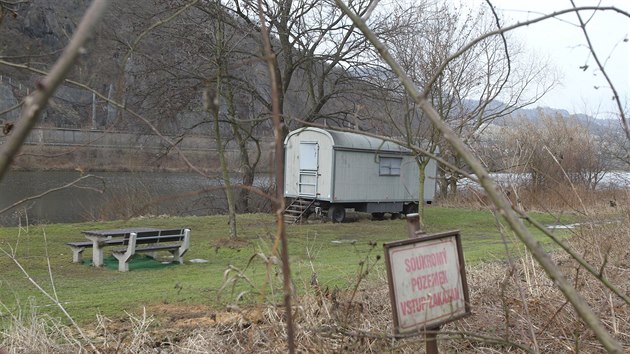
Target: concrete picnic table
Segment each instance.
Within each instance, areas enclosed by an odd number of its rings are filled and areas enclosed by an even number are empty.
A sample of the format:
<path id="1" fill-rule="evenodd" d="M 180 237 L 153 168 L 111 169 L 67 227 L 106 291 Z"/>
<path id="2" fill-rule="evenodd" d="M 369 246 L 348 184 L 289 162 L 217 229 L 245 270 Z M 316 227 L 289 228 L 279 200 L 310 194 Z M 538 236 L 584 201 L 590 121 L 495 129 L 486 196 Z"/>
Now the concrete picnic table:
<path id="1" fill-rule="evenodd" d="M 133 228 L 128 228 L 105 230 L 96 230 L 82 231 L 82 234 L 88 239 L 93 242 L 92 258 L 93 266 L 100 267 L 103 265 L 103 246 L 107 244 L 106 241 L 118 237 L 127 237 L 132 233 L 159 231 L 159 229 L 142 227 L 131 227 Z"/>

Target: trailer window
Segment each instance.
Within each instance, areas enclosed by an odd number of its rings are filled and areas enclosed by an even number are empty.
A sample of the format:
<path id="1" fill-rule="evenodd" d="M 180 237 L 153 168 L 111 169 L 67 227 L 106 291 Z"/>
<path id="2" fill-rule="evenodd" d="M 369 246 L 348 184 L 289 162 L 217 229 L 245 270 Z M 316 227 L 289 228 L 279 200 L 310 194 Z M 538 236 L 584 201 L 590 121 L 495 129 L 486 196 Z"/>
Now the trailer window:
<path id="1" fill-rule="evenodd" d="M 401 171 L 401 166 L 402 158 L 390 157 L 381 157 L 379 164 L 379 174 L 382 176 L 399 176 Z"/>

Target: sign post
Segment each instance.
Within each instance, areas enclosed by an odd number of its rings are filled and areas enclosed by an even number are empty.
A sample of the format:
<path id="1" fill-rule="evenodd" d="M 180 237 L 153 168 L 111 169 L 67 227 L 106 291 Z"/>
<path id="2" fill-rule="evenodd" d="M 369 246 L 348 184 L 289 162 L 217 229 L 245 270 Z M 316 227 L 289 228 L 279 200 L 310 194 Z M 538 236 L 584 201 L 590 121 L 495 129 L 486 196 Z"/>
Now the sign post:
<path id="1" fill-rule="evenodd" d="M 398 335 L 416 332 L 424 332 L 426 336 L 426 353 L 438 353 L 436 335 L 441 325 L 466 316 L 470 314 L 468 286 L 466 282 L 464 261 L 459 231 L 453 231 L 431 235 L 427 235 L 419 228 L 419 214 L 408 214 L 407 218 L 408 222 L 409 239 L 384 244 L 385 255 L 395 331 Z"/>

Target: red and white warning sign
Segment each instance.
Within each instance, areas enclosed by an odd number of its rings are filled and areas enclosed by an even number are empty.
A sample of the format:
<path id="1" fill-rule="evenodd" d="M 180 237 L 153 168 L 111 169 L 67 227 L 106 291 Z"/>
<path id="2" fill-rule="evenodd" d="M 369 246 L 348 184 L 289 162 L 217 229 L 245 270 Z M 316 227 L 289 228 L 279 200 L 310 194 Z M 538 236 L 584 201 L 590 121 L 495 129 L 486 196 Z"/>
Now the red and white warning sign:
<path id="1" fill-rule="evenodd" d="M 455 231 L 446 233 L 388 243 L 384 244 L 391 298 L 394 315 L 394 323 L 397 333 L 403 333 L 434 328 L 442 324 L 462 317 L 469 314 L 468 292 L 459 232 Z"/>

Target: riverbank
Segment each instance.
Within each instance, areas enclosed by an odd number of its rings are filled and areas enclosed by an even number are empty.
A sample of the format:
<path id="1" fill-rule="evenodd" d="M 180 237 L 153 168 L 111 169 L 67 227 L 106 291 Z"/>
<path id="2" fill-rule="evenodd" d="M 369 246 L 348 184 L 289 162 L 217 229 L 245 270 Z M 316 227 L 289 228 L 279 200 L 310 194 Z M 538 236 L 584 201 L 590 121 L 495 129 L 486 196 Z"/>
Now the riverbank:
<path id="1" fill-rule="evenodd" d="M 221 214 L 227 210 L 227 204 L 222 186 L 223 182 L 219 174 L 204 176 L 194 172 L 135 171 L 125 172 L 47 171 L 22 171 L 10 170 L 0 182 L 0 190 L 2 194 L 0 201 L 0 211 L 20 201 L 25 201 L 0 214 L 0 225 L 12 226 L 22 224 L 63 223 L 96 220 L 114 220 L 149 215 L 169 215 L 176 216 Z M 267 211 L 271 202 L 258 195 L 250 195 L 249 206 L 252 211 Z M 254 185 L 264 191 L 273 190 L 273 181 L 269 175 L 261 174 L 254 181 Z M 240 182 L 235 175 L 232 182 L 236 184 Z M 35 199 L 28 199 L 34 196 L 40 196 Z"/>
<path id="2" fill-rule="evenodd" d="M 86 172 L 90 171 L 127 172 L 151 171 L 174 172 L 193 171 L 191 165 L 207 174 L 220 171 L 218 151 L 215 138 L 207 136 L 190 135 L 179 137 L 162 137 L 157 135 L 107 131 L 48 128 L 39 127 L 32 130 L 12 165 L 12 169 L 26 171 L 46 171 L 50 170 Z M 224 149 L 230 171 L 238 172 L 240 168 L 240 152 L 234 143 L 230 142 Z M 261 142 L 261 160 L 258 165 L 258 172 L 265 173 L 271 170 L 270 163 L 273 147 L 269 141 Z M 257 147 L 252 143 L 250 148 L 252 160 Z M 177 149 L 170 145 L 166 139 L 177 143 Z M 0 145 L 8 138 L 4 136 L 0 136 Z"/>
<path id="3" fill-rule="evenodd" d="M 108 147 L 110 148 L 84 146 L 80 147 L 26 145 L 21 148 L 20 152 L 13 162 L 11 169 L 18 171 L 77 171 L 82 173 L 95 172 L 188 172 L 193 170 L 189 164 L 181 157 L 179 152 L 171 151 L 164 151 L 153 149 Z M 213 151 L 182 151 L 184 155 L 191 165 L 207 174 L 217 173 L 220 169 L 218 155 Z M 236 152 L 227 152 L 229 161 L 234 161 Z M 234 163 L 230 165 L 230 169 L 234 171 L 236 167 Z"/>

